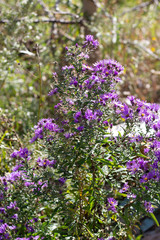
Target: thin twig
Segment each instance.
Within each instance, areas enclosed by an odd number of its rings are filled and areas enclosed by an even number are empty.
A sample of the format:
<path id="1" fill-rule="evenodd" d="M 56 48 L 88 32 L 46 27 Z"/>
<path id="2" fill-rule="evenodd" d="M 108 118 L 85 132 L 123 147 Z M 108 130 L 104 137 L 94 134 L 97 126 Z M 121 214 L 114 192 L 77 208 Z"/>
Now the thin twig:
<path id="1" fill-rule="evenodd" d="M 52 13 L 55 15 L 69 15 L 76 18 L 79 18 L 79 15 L 73 13 L 60 11 L 53 11 Z"/>
<path id="2" fill-rule="evenodd" d="M 133 11 L 137 11 L 141 10 L 141 9 L 149 6 L 155 3 L 157 4 L 160 0 L 153 0 L 145 2 L 144 2 L 136 6 L 125 11 L 120 14 L 120 16 L 122 16 L 126 14 L 127 13 L 129 13 Z"/>

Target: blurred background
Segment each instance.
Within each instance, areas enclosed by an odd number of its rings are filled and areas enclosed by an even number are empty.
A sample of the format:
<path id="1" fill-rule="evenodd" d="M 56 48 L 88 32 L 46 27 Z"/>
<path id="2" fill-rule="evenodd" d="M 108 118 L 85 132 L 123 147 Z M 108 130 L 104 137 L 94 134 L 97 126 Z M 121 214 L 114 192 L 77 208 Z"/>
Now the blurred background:
<path id="1" fill-rule="evenodd" d="M 38 0 L 0 0 L 0 152 L 0 164 L 1 168 L 0 173 L 4 171 L 9 171 L 10 162 L 9 158 L 10 152 L 21 147 L 29 142 L 31 130 L 39 118 L 53 117 L 54 113 L 53 103 L 57 100 L 52 97 L 47 96 L 53 82 L 52 73 L 60 70 L 65 63 L 65 46 L 70 46 L 83 41 L 86 34 L 92 34 L 99 40 L 100 44 L 99 49 L 92 55 L 88 64 L 106 58 L 111 58 L 120 62 L 126 68 L 122 77 L 122 83 L 118 86 L 118 90 L 122 98 L 126 98 L 129 95 L 134 95 L 139 98 L 150 102 L 160 103 L 160 0 L 154 0 L 147 1 L 141 0 Z"/>

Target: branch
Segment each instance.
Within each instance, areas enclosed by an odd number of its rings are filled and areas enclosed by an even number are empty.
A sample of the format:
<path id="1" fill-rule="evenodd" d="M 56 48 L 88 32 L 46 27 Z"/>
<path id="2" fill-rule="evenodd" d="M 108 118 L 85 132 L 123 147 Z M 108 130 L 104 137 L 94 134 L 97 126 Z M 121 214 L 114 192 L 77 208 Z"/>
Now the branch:
<path id="1" fill-rule="evenodd" d="M 42 0 L 37 0 L 37 1 L 42 7 L 44 11 L 50 18 L 54 16 L 53 15 L 51 12 Z"/>
<path id="2" fill-rule="evenodd" d="M 34 20 L 30 20 L 30 23 L 42 23 L 40 22 L 47 23 L 57 23 L 66 25 L 69 24 L 79 24 L 84 25 L 83 20 L 84 19 L 80 18 L 76 20 L 67 20 L 52 18 L 47 18 L 43 17 L 43 18 L 36 19 Z M 15 19 L 14 22 L 20 22 L 28 20 L 25 18 L 19 18 L 21 19 Z M 5 19 L 4 20 L 0 20 L 0 24 L 5 24 L 10 22 L 9 20 Z"/>
<path id="3" fill-rule="evenodd" d="M 59 6 L 60 0 L 56 0 L 55 7 L 56 11 L 59 11 Z"/>
<path id="4" fill-rule="evenodd" d="M 125 15 L 125 14 L 133 11 L 137 11 L 141 10 L 141 9 L 149 6 L 155 3 L 156 4 L 158 4 L 160 0 L 152 0 L 150 1 L 144 2 L 130 9 L 123 12 L 121 12 L 123 13 L 119 15 L 121 16 Z"/>
<path id="5" fill-rule="evenodd" d="M 160 75 L 160 71 L 157 71 L 153 69 L 152 68 L 151 73 L 156 75 Z"/>
<path id="6" fill-rule="evenodd" d="M 58 5 L 55 6 L 56 10 L 57 11 L 50 11 L 43 1 L 41 0 L 37 0 L 37 1 L 42 7 L 45 13 L 51 18 L 55 15 L 69 15 L 76 18 L 78 18 L 80 17 L 76 14 L 68 12 L 60 11 L 58 7 L 56 6 Z M 55 3 L 57 4 L 59 3 Z"/>
<path id="7" fill-rule="evenodd" d="M 144 52 L 152 57 L 157 60 L 160 60 L 160 56 L 159 56 L 151 51 L 151 50 L 146 47 L 140 43 L 136 40 L 134 41 L 124 40 L 120 42 L 124 44 L 134 45 L 134 46 L 142 51 L 144 51 Z"/>

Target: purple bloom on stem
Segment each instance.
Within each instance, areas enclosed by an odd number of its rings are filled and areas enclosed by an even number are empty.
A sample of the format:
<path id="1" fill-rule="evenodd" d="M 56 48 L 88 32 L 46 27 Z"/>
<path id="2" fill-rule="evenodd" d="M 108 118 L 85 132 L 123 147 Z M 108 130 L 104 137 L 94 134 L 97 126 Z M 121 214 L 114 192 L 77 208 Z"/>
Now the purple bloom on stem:
<path id="1" fill-rule="evenodd" d="M 14 167 L 13 167 L 12 171 L 14 172 L 18 170 L 20 168 L 24 166 L 23 164 L 19 164 L 17 165 Z"/>
<path id="2" fill-rule="evenodd" d="M 63 67 L 62 68 L 63 71 L 68 70 L 73 70 L 74 68 L 74 66 L 72 65 L 67 66 L 67 65 Z"/>
<path id="3" fill-rule="evenodd" d="M 85 41 L 92 42 L 94 39 L 92 35 L 87 35 L 85 39 L 87 40 Z"/>
<path id="4" fill-rule="evenodd" d="M 90 44 L 96 48 L 99 44 L 98 40 L 95 40 L 93 36 L 91 35 L 87 35 L 85 39 L 86 39 L 84 47 L 85 47 L 88 42 Z"/>

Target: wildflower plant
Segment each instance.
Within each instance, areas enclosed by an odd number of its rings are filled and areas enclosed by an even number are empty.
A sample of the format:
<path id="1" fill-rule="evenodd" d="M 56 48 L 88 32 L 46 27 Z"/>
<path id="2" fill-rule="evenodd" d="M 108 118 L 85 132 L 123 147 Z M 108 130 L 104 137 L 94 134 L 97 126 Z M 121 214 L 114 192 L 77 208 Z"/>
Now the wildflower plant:
<path id="1" fill-rule="evenodd" d="M 160 120 L 158 114 L 159 109 L 158 105 L 145 102 L 131 96 L 123 103 L 116 92 L 116 84 L 121 81 L 120 76 L 123 71 L 123 66 L 114 60 L 103 60 L 89 66 L 84 61 L 89 58 L 90 51 L 94 51 L 98 45 L 98 41 L 89 35 L 82 46 L 76 45 L 70 48 L 66 47 L 66 57 L 69 64 L 61 68 L 63 77 L 53 73 L 53 89 L 48 93 L 49 97 L 56 96 L 59 102 L 54 106 L 54 118 L 41 119 L 34 128 L 34 135 L 29 143 L 38 142 L 41 155 L 35 160 L 34 155 L 27 148 L 14 151 L 10 157 L 16 162 L 11 172 L 1 177 L 1 191 L 0 195 L 1 205 L 0 239 L 75 239 L 88 240 L 93 239 L 97 240 L 112 239 L 135 239 L 136 229 L 139 223 L 139 219 L 146 214 L 152 217 L 158 225 L 154 212 L 159 203 L 159 186 L 160 174 L 159 170 L 160 154 Z M 122 131 L 116 130 L 119 125 Z"/>

